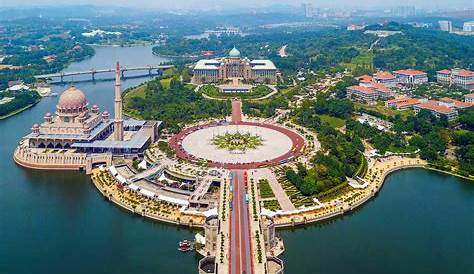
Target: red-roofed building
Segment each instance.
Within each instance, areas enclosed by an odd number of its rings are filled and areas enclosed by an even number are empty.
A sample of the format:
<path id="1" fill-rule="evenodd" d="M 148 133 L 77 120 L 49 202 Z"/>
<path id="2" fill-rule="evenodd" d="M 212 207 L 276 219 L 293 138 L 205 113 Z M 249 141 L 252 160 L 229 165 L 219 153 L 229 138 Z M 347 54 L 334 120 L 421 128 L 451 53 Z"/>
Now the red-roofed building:
<path id="1" fill-rule="evenodd" d="M 473 106 L 473 104 L 471 103 L 464 102 L 447 97 L 444 97 L 439 100 L 444 103 L 448 106 L 457 109 L 464 109 L 469 108 Z"/>
<path id="2" fill-rule="evenodd" d="M 369 75 L 365 75 L 355 78 L 361 83 L 371 83 L 373 81 L 373 77 Z"/>
<path id="3" fill-rule="evenodd" d="M 379 98 L 377 99 L 387 99 L 393 97 L 395 97 L 395 93 L 388 87 L 382 84 L 376 82 L 372 82 L 371 85 L 372 88 L 376 90 L 379 94 Z"/>
<path id="4" fill-rule="evenodd" d="M 466 104 L 467 103 L 469 103 L 474 104 L 474 93 L 470 93 L 472 94 L 468 94 L 464 96 Z"/>
<path id="5" fill-rule="evenodd" d="M 392 74 L 388 72 L 382 71 L 378 71 L 373 77 L 374 81 L 378 83 L 382 84 L 389 87 L 393 87 L 397 85 L 398 81 L 397 82 L 397 77 Z"/>
<path id="6" fill-rule="evenodd" d="M 406 69 L 402 70 L 398 70 L 393 72 L 394 74 L 397 78 L 398 83 L 407 84 L 418 84 L 427 83 L 428 81 L 427 73 L 426 73 L 422 71 L 411 69 Z"/>
<path id="7" fill-rule="evenodd" d="M 465 88 L 470 89 L 474 89 L 474 72 L 469 70 L 461 69 L 457 69 L 449 70 L 445 69 L 437 72 L 437 81 L 441 83 L 452 84 Z"/>
<path id="8" fill-rule="evenodd" d="M 451 121 L 457 119 L 458 115 L 458 111 L 454 108 L 449 106 L 449 104 L 439 101 L 432 100 L 428 100 L 428 101 L 415 105 L 414 106 L 415 113 L 418 114 L 422 109 L 427 110 L 428 110 L 435 116 L 439 118 L 444 116 L 445 117 L 446 117 L 448 121 Z"/>
<path id="9" fill-rule="evenodd" d="M 387 99 L 395 95 L 390 88 L 378 83 L 372 82 L 368 83 L 362 83 L 357 86 L 352 86 L 347 88 L 347 98 L 353 98 L 357 100 L 364 101 L 368 103 L 372 103 L 380 99 Z"/>
<path id="10" fill-rule="evenodd" d="M 397 98 L 390 100 L 386 101 L 385 106 L 391 108 L 395 108 L 398 110 L 406 110 L 412 108 L 416 105 L 421 103 L 421 101 L 419 99 L 407 97 L 400 97 L 402 98 Z"/>
<path id="11" fill-rule="evenodd" d="M 376 101 L 377 100 L 379 96 L 377 91 L 370 87 L 362 86 L 358 85 L 360 86 L 351 86 L 347 88 L 347 97 L 350 98 L 354 98 L 358 100 L 367 102 L 371 103 Z"/>

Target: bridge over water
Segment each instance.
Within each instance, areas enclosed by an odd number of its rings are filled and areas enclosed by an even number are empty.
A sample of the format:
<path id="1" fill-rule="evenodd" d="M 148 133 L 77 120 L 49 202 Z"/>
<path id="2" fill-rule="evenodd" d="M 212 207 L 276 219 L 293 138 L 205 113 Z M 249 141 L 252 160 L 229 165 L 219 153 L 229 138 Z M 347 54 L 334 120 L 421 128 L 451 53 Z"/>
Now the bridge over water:
<path id="1" fill-rule="evenodd" d="M 110 73 L 115 72 L 115 68 L 107 68 L 105 69 L 92 69 L 83 71 L 67 72 L 63 72 L 48 74 L 39 75 L 33 76 L 38 80 L 51 80 L 55 78 L 60 78 L 60 81 L 63 82 L 64 78 L 70 76 L 87 75 L 91 75 L 93 81 L 95 78 L 96 74 L 106 73 Z M 174 65 L 146 65 L 142 66 L 127 67 L 123 66 L 120 69 L 122 78 L 125 78 L 125 72 L 132 71 L 147 71 L 150 76 L 155 73 L 159 74 L 168 69 L 174 68 Z"/>

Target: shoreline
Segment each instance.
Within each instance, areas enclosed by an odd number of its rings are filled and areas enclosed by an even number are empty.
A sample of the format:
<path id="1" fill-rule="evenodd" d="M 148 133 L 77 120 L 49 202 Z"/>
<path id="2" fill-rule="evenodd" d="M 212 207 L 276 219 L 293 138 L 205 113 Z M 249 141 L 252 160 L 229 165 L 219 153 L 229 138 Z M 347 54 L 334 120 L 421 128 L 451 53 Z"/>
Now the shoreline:
<path id="1" fill-rule="evenodd" d="M 307 225 L 311 225 L 345 215 L 347 213 L 351 213 L 356 209 L 360 209 L 368 202 L 377 196 L 385 183 L 387 176 L 388 176 L 396 172 L 408 169 L 416 169 L 418 168 L 441 173 L 452 176 L 471 181 L 471 183 L 474 179 L 436 169 L 429 167 L 424 163 L 412 163 L 391 168 L 383 172 L 379 177 L 380 183 L 373 182 L 374 186 L 367 194 L 353 203 L 340 205 L 329 212 L 319 214 L 315 217 L 308 217 L 309 214 L 314 216 L 314 212 L 308 211 L 301 215 L 291 216 L 291 222 L 279 222 L 275 221 L 275 227 L 278 229 L 286 229 L 298 227 L 304 228 Z M 107 194 L 107 190 L 103 189 L 91 176 L 91 180 L 97 190 L 101 193 L 103 197 L 110 201 L 115 205 L 137 215 L 148 218 L 152 220 L 180 226 L 184 226 L 192 228 L 203 228 L 202 224 L 191 222 L 193 223 L 189 223 L 174 220 L 167 218 L 154 216 L 146 212 L 141 212 L 134 209 L 129 206 L 124 204 L 116 199 L 111 193 Z M 274 218 L 281 218 L 279 215 Z"/>
<path id="2" fill-rule="evenodd" d="M 411 165 L 399 166 L 386 171 L 382 174 L 381 179 L 382 180 L 380 184 L 376 185 L 376 189 L 368 196 L 362 198 L 350 206 L 345 208 L 343 206 L 339 209 L 322 215 L 317 218 L 305 218 L 303 222 L 299 221 L 294 221 L 291 223 L 276 224 L 275 227 L 279 229 L 288 229 L 298 227 L 304 228 L 307 225 L 312 225 L 338 217 L 345 215 L 347 213 L 352 213 L 356 209 L 360 209 L 368 202 L 375 198 L 379 193 L 385 183 L 387 177 L 390 175 L 399 171 L 410 169 L 424 169 L 424 170 L 442 173 L 446 175 L 454 176 L 474 183 L 474 178 L 467 177 L 457 174 L 437 169 L 430 167 L 426 165 Z"/>
<path id="3" fill-rule="evenodd" d="M 425 168 L 426 164 L 424 161 L 421 163 L 411 163 L 405 164 L 384 170 L 382 174 L 377 177 L 376 181 L 371 183 L 372 187 L 358 191 L 354 191 L 354 193 L 358 193 L 363 196 L 359 199 L 353 202 L 345 202 L 338 204 L 331 204 L 336 200 L 344 198 L 344 196 L 332 200 L 326 208 L 329 212 L 315 213 L 315 211 L 310 211 L 287 217 L 283 216 L 279 216 L 274 218 L 285 218 L 279 222 L 275 221 L 275 228 L 287 228 L 299 226 L 303 226 L 309 224 L 314 224 L 319 222 L 337 217 L 360 207 L 375 197 L 380 191 L 385 183 L 386 177 L 394 172 L 406 169 L 417 168 Z M 366 192 L 365 195 L 360 193 L 362 192 Z M 398 161 L 404 161 L 403 159 Z"/>
<path id="4" fill-rule="evenodd" d="M 93 172 L 90 177 L 91 181 L 95 187 L 104 198 L 111 202 L 118 207 L 128 211 L 133 214 L 148 218 L 154 221 L 157 221 L 169 224 L 191 228 L 196 228 L 203 229 L 203 223 L 188 222 L 180 221 L 179 216 L 177 221 L 169 218 L 154 216 L 144 210 L 144 208 L 140 211 L 131 207 L 127 205 L 115 198 L 115 197 L 112 193 L 108 193 L 106 187 L 102 187 L 98 184 L 98 180 L 93 179 L 93 175 L 98 175 Z M 184 215 L 191 219 L 192 219 L 192 216 Z"/>
<path id="5" fill-rule="evenodd" d="M 467 180 L 473 183 L 474 183 L 474 177 L 467 177 L 463 175 L 458 174 L 450 171 L 443 170 L 428 166 L 426 166 L 422 168 L 429 170 L 434 171 L 448 175 L 454 176 L 460 178 Z"/>
<path id="6" fill-rule="evenodd" d="M 0 115 L 0 120 L 4 120 L 16 115 L 26 110 L 31 108 L 40 102 L 41 98 L 38 102 L 31 104 L 27 105 L 24 107 L 16 110 L 5 115 L 1 116 Z"/>

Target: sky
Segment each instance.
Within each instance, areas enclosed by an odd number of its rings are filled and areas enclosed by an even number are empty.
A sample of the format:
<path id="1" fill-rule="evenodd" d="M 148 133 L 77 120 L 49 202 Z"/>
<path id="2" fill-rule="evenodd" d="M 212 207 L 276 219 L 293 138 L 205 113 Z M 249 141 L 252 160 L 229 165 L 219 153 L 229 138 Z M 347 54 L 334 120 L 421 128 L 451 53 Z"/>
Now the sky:
<path id="1" fill-rule="evenodd" d="M 83 4 L 125 6 L 159 9 L 208 9 L 212 7 L 219 9 L 239 8 L 248 7 L 261 7 L 275 4 L 279 4 L 299 6 L 302 2 L 312 3 L 316 7 L 344 7 L 363 8 L 378 7 L 380 8 L 404 5 L 412 5 L 421 8 L 448 8 L 450 7 L 461 8 L 465 7 L 470 8 L 474 8 L 474 0 L 387 0 L 383 1 L 379 0 L 333 0 L 329 1 L 325 0 L 172 0 L 174 1 L 166 0 L 77 0 L 73 1 L 67 0 L 0 0 L 0 7 L 21 7 L 49 5 L 71 5 L 71 1 L 74 5 Z"/>

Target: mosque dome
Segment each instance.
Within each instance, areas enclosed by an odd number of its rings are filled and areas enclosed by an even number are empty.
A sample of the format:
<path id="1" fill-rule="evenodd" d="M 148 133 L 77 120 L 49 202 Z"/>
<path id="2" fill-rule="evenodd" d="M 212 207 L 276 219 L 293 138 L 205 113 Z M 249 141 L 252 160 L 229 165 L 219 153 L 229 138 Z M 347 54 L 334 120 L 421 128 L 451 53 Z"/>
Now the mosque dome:
<path id="1" fill-rule="evenodd" d="M 58 103 L 57 107 L 58 111 L 84 111 L 87 106 L 87 101 L 86 97 L 82 91 L 73 86 L 71 86 L 71 87 L 64 91 L 60 97 Z"/>
<path id="2" fill-rule="evenodd" d="M 239 58 L 240 56 L 240 51 L 236 48 L 234 47 L 229 53 L 229 57 L 234 58 Z"/>

